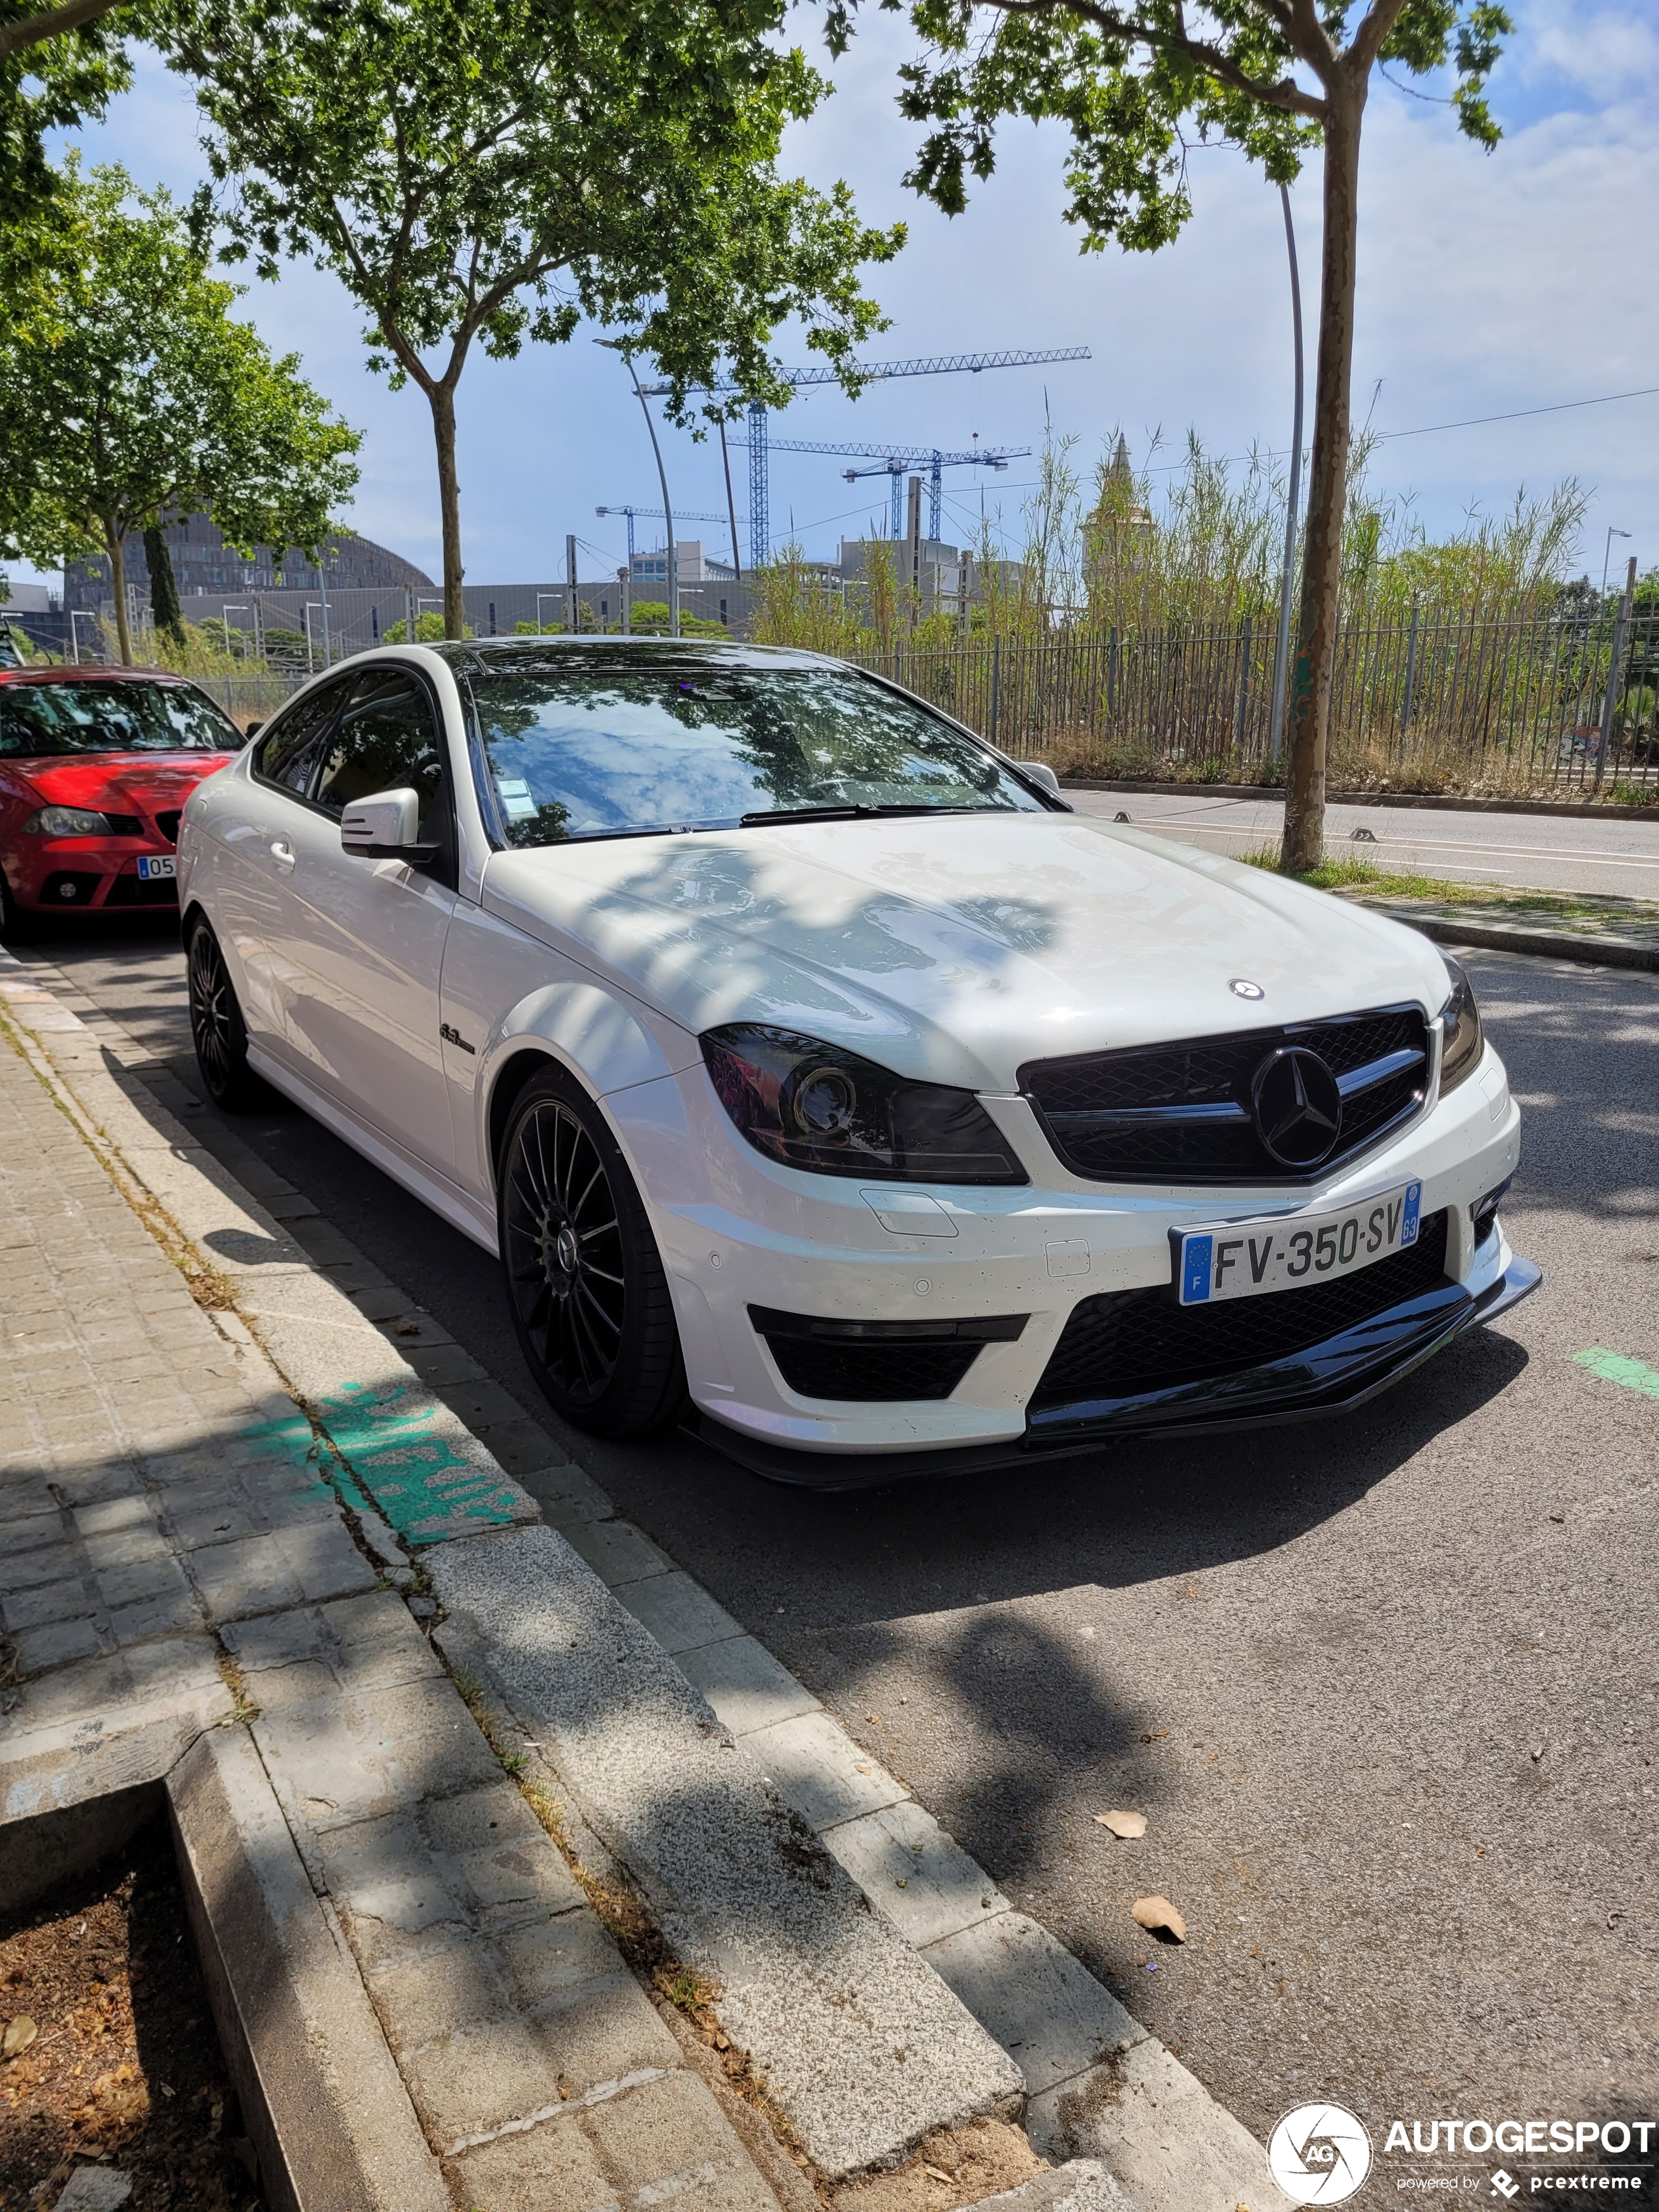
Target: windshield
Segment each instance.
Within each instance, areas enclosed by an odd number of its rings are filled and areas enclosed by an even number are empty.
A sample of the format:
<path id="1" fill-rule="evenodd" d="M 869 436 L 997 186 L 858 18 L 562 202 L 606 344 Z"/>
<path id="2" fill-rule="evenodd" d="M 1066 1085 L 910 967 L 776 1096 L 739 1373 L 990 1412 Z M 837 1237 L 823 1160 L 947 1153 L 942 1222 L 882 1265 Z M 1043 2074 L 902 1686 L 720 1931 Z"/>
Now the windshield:
<path id="1" fill-rule="evenodd" d="M 1042 811 L 1042 800 L 969 737 L 875 684 L 840 670 L 571 670 L 480 672 L 471 677 L 475 721 L 501 837 L 513 846 L 782 820 L 798 814 L 955 811 Z"/>
<path id="2" fill-rule="evenodd" d="M 91 681 L 0 684 L 0 755 L 34 756 L 123 751 L 236 751 L 243 741 L 234 725 L 206 696 L 191 686 Z"/>

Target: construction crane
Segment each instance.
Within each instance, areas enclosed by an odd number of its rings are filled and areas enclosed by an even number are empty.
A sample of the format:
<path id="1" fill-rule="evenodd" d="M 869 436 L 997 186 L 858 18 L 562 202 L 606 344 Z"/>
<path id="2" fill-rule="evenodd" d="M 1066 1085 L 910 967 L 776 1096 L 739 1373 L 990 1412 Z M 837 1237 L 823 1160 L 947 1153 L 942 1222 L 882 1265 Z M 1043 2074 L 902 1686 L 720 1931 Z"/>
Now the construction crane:
<path id="1" fill-rule="evenodd" d="M 955 373 L 979 374 L 986 370 L 1090 360 L 1092 355 L 1087 347 L 1042 350 L 1010 349 L 994 352 L 933 356 L 883 364 L 856 364 L 846 373 L 865 381 Z M 750 480 L 749 520 L 751 568 L 764 564 L 769 551 L 769 487 L 768 411 L 763 403 L 751 402 L 748 408 Z M 796 389 L 842 382 L 842 372 L 826 365 L 779 371 L 781 380 Z M 671 384 L 660 382 L 641 387 L 647 396 L 665 396 L 674 389 Z M 740 389 L 732 380 L 722 380 L 708 388 L 718 392 Z"/>
<path id="2" fill-rule="evenodd" d="M 974 448 L 957 453 L 883 445 L 828 444 L 770 439 L 769 450 L 863 458 L 878 463 L 878 466 L 842 471 L 849 483 L 863 477 L 888 473 L 891 481 L 892 535 L 896 543 L 903 532 L 902 478 L 907 467 L 926 465 L 929 475 L 930 516 L 928 536 L 937 541 L 941 528 L 942 471 L 945 467 L 980 465 L 1003 471 L 1012 459 L 1029 457 L 1031 448 Z"/>
<path id="3" fill-rule="evenodd" d="M 596 507 L 595 513 L 599 518 L 618 514 L 627 518 L 627 539 L 629 572 L 633 569 L 635 556 L 634 518 L 670 520 L 667 511 L 629 506 Z M 728 517 L 725 514 L 675 510 L 671 519 L 675 521 L 695 520 L 728 525 Z M 733 556 L 735 562 L 736 550 L 734 545 Z"/>

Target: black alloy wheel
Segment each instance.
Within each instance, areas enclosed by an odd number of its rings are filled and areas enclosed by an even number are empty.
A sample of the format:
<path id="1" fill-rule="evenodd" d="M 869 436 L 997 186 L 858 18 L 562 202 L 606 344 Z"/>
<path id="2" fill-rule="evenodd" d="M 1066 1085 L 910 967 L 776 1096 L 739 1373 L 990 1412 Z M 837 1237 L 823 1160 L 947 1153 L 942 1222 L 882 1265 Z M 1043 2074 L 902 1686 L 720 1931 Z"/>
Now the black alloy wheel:
<path id="1" fill-rule="evenodd" d="M 500 1243 L 515 1330 L 527 1361 L 553 1407 L 574 1425 L 596 1435 L 625 1438 L 665 1426 L 678 1418 L 686 1401 L 684 1375 L 667 1282 L 638 1190 L 599 1109 L 568 1079 L 551 1068 L 532 1078 L 514 1107 L 500 1160 L 498 1201 Z"/>
<path id="2" fill-rule="evenodd" d="M 189 1013 L 197 1060 L 204 1086 L 213 1103 L 227 1111 L 250 1111 L 270 1106 L 270 1090 L 247 1064 L 247 1033 L 223 956 L 210 926 L 199 915 L 191 928 L 186 956 Z"/>

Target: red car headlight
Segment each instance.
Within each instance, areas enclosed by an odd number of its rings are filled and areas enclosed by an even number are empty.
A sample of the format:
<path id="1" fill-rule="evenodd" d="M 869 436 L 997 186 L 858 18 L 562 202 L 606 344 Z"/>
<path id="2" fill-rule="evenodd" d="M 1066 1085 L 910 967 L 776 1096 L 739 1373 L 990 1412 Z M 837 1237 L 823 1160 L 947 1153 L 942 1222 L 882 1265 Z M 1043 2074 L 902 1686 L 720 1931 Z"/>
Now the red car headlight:
<path id="1" fill-rule="evenodd" d="M 52 805 L 40 809 L 21 825 L 24 833 L 64 837 L 115 835 L 114 823 L 108 814 L 94 810 Z"/>

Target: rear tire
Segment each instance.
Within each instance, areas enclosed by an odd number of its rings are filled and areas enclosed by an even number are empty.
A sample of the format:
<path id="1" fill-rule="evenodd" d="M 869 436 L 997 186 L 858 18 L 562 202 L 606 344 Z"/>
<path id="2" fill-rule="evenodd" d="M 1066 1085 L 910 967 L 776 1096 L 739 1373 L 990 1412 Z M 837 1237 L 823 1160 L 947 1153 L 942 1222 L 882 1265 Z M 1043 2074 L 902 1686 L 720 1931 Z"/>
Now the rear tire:
<path id="1" fill-rule="evenodd" d="M 670 1291 L 642 1201 L 620 1150 L 598 1108 L 570 1078 L 551 1068 L 532 1078 L 514 1104 L 498 1163 L 498 1226 L 509 1307 L 520 1347 L 542 1390 L 559 1415 L 589 1433 L 614 1439 L 638 1436 L 672 1425 L 687 1406 L 688 1393 Z"/>
<path id="2" fill-rule="evenodd" d="M 223 1111 L 252 1112 L 269 1106 L 273 1094 L 247 1062 L 247 1032 L 220 946 L 209 922 L 198 915 L 191 930 L 186 951 L 189 1012 L 198 1065 L 210 1101 Z"/>

